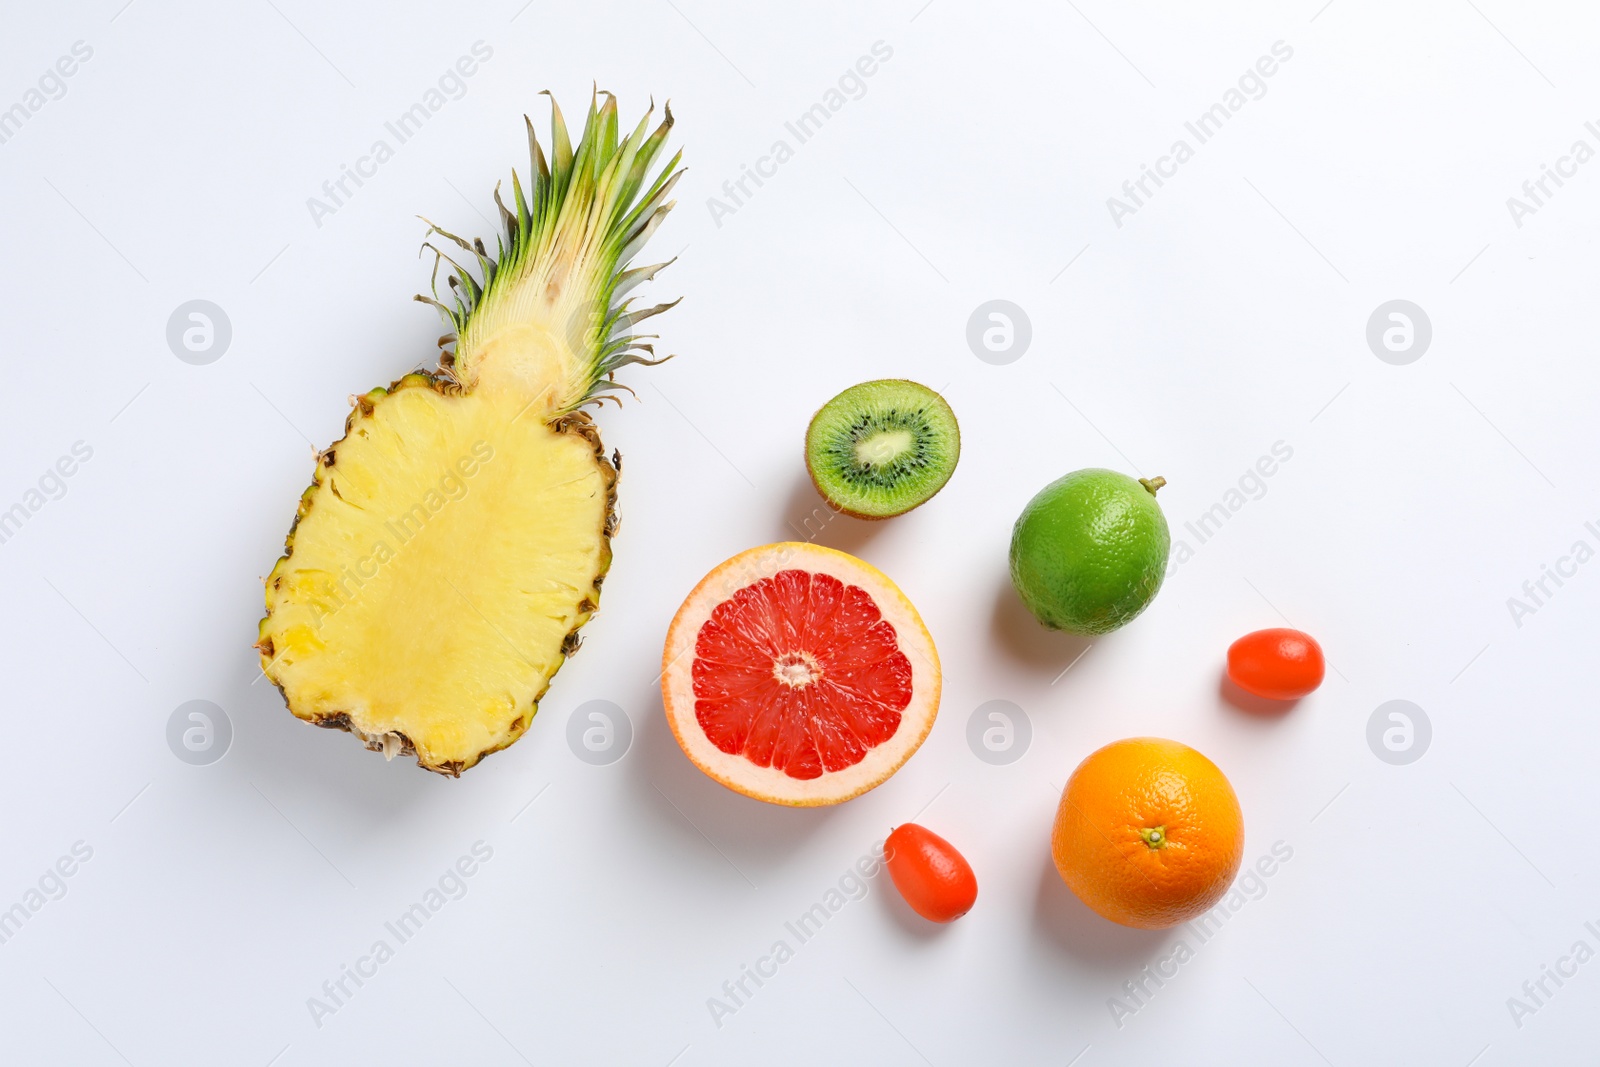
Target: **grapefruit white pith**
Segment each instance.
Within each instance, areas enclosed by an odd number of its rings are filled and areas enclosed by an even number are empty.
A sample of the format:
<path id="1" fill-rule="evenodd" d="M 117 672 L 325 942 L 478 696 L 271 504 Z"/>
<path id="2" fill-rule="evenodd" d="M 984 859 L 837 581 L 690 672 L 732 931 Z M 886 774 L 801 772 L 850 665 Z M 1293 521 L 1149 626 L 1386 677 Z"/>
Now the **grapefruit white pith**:
<path id="1" fill-rule="evenodd" d="M 852 555 L 812 544 L 787 542 L 750 549 L 719 565 L 694 588 L 674 618 L 664 647 L 662 685 L 666 716 L 683 751 L 704 773 L 731 789 L 770 803 L 812 807 L 843 802 L 879 785 L 901 767 L 927 736 L 939 707 L 941 674 L 934 644 L 914 607 L 888 577 Z"/>

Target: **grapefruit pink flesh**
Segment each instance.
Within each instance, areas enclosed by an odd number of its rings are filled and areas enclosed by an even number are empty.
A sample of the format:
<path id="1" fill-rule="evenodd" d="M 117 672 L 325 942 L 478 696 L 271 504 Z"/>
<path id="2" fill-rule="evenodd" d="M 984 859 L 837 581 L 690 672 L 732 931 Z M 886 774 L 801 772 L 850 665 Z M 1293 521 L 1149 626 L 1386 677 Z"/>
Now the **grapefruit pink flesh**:
<path id="1" fill-rule="evenodd" d="M 858 764 L 870 750 L 895 735 L 912 694 L 912 669 L 893 628 L 866 591 L 829 575 L 789 569 L 744 587 L 716 607 L 697 635 L 693 673 L 696 720 L 712 743 L 725 754 L 742 754 L 757 766 L 774 767 L 796 779 L 811 779 Z"/>

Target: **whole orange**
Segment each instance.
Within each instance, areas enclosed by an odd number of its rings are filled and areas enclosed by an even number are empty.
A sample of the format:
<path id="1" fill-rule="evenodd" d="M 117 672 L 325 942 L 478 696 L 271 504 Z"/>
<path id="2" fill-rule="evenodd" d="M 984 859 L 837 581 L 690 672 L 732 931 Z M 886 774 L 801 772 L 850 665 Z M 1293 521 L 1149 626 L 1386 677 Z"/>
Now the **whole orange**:
<path id="1" fill-rule="evenodd" d="M 1089 755 L 1075 770 L 1064 790 L 1052 832 L 1052 857 L 1063 880 L 1086 905 L 1107 919 L 1131 927 L 1156 929 L 1174 926 L 1204 913 L 1224 895 L 1240 867 L 1243 850 L 1243 817 L 1236 795 L 1224 774 L 1205 755 L 1181 743 L 1157 738 L 1133 738 L 1114 742 Z"/>

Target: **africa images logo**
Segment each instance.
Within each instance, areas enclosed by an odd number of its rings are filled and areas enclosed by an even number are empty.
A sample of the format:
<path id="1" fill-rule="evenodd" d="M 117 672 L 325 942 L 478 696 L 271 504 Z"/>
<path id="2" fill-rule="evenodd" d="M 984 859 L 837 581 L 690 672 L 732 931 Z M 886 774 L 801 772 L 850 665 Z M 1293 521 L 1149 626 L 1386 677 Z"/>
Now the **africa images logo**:
<path id="1" fill-rule="evenodd" d="M 726 1024 L 726 1020 L 739 1012 L 768 981 L 778 976 L 780 967 L 793 959 L 798 948 L 818 936 L 827 922 L 849 904 L 865 898 L 869 894 L 871 881 L 883 870 L 888 858 L 885 841 L 878 841 L 871 850 L 858 858 L 818 900 L 792 920 L 782 924 L 786 935 L 775 940 L 765 953 L 757 957 L 753 967 L 741 964 L 737 977 L 723 981 L 719 996 L 707 997 L 706 1004 L 712 1021 L 719 1030 Z"/>
<path id="2" fill-rule="evenodd" d="M 794 158 L 797 148 L 812 139 L 834 115 L 841 111 L 851 100 L 859 100 L 868 93 L 868 81 L 894 56 L 894 49 L 882 39 L 871 44 L 870 55 L 862 55 L 837 78 L 835 86 L 830 87 L 793 121 L 785 122 L 784 127 L 794 142 L 782 136 L 775 139 L 767 153 L 755 159 L 754 166 L 742 163 L 740 176 L 722 182 L 721 191 L 726 199 L 711 195 L 706 202 L 711 219 L 719 230 L 723 225 L 723 218 L 737 213 L 766 182 L 778 175 L 780 167 Z"/>
<path id="3" fill-rule="evenodd" d="M 382 924 L 387 936 L 376 938 L 367 952 L 357 957 L 353 965 L 341 963 L 336 976 L 323 982 L 319 994 L 307 997 L 306 1006 L 317 1030 L 349 1003 L 356 993 L 379 974 L 380 968 L 394 958 L 399 948 L 414 939 L 429 921 L 451 902 L 462 900 L 470 890 L 469 882 L 494 856 L 493 846 L 479 839 L 425 889 L 421 896 L 393 919 Z"/>
<path id="4" fill-rule="evenodd" d="M 59 500 L 67 494 L 69 487 L 67 482 L 78 470 L 94 456 L 94 449 L 84 440 L 73 442 L 69 454 L 63 454 L 41 474 L 35 485 L 25 490 L 18 501 L 7 507 L 0 502 L 0 545 L 5 544 L 17 535 L 25 524 L 50 501 Z"/>
<path id="5" fill-rule="evenodd" d="M 1123 227 L 1125 217 L 1136 214 L 1168 180 L 1176 177 L 1181 166 L 1195 157 L 1197 146 L 1202 146 L 1219 134 L 1228 122 L 1250 102 L 1262 99 L 1268 92 L 1267 79 L 1275 75 L 1294 55 L 1294 49 L 1283 40 L 1277 40 L 1270 48 L 1271 55 L 1263 55 L 1237 79 L 1236 85 L 1225 90 L 1220 99 L 1183 126 L 1195 144 L 1182 137 L 1175 140 L 1167 153 L 1156 158 L 1155 165 L 1141 164 L 1141 173 L 1137 178 L 1125 180 L 1121 189 L 1124 198 L 1108 197 L 1106 203 L 1111 220 L 1119 230 Z"/>
<path id="6" fill-rule="evenodd" d="M 1525 1024 L 1525 1019 L 1536 1014 L 1565 987 L 1568 981 L 1578 977 L 1580 968 L 1596 956 L 1596 950 L 1586 938 L 1578 938 L 1570 947 L 1567 953 L 1557 958 L 1554 965 L 1542 964 L 1536 977 L 1523 982 L 1520 990 L 1521 996 L 1514 995 L 1507 998 L 1506 1004 L 1511 1020 L 1519 1031 Z M 1600 926 L 1592 921 L 1584 922 L 1584 932 L 1600 942 Z"/>
<path id="7" fill-rule="evenodd" d="M 1181 937 L 1173 944 L 1171 951 L 1143 967 L 1136 976 L 1122 983 L 1122 996 L 1107 997 L 1107 1008 L 1117 1029 L 1122 1029 L 1128 1019 L 1146 1008 L 1157 993 L 1180 974 L 1181 967 L 1194 958 L 1198 949 L 1214 939 L 1225 925 L 1249 903 L 1263 899 L 1269 892 L 1268 880 L 1293 858 L 1294 848 L 1280 839 L 1272 844 L 1269 854 L 1263 854 L 1239 876 L 1226 896 L 1210 910 L 1179 928 L 1189 936 Z"/>
<path id="8" fill-rule="evenodd" d="M 49 103 L 63 98 L 68 92 L 68 79 L 72 78 L 94 55 L 94 48 L 82 39 L 71 44 L 69 53 L 61 56 L 37 78 L 35 86 L 26 90 L 17 102 L 0 109 L 0 144 L 5 144 L 18 135 L 26 123 Z"/>
<path id="9" fill-rule="evenodd" d="M 318 230 L 322 227 L 324 218 L 335 214 L 344 207 L 360 188 L 378 175 L 379 167 L 393 159 L 398 148 L 416 136 L 427 122 L 450 102 L 460 100 L 468 92 L 468 82 L 494 55 L 493 48 L 480 39 L 470 46 L 470 55 L 462 55 L 436 79 L 435 84 L 426 89 L 420 98 L 390 121 L 383 123 L 387 137 L 375 138 L 366 153 L 356 158 L 354 165 L 341 163 L 338 175 L 323 182 L 322 196 L 307 197 L 306 204 L 310 217 Z"/>

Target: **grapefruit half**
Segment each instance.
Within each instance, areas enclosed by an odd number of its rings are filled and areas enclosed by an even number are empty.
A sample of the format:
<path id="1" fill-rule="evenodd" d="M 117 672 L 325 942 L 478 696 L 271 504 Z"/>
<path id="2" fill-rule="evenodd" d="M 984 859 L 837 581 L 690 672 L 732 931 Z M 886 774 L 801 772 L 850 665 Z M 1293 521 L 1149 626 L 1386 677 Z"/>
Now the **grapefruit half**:
<path id="1" fill-rule="evenodd" d="M 788 541 L 747 550 L 716 567 L 689 594 L 670 626 L 663 654 L 662 690 L 666 715 L 679 745 L 699 769 L 728 788 L 763 801 L 794 806 L 821 806 L 846 801 L 882 783 L 903 765 L 928 735 L 938 710 L 942 677 L 934 644 L 913 605 L 885 574 L 849 554 L 812 544 Z"/>

